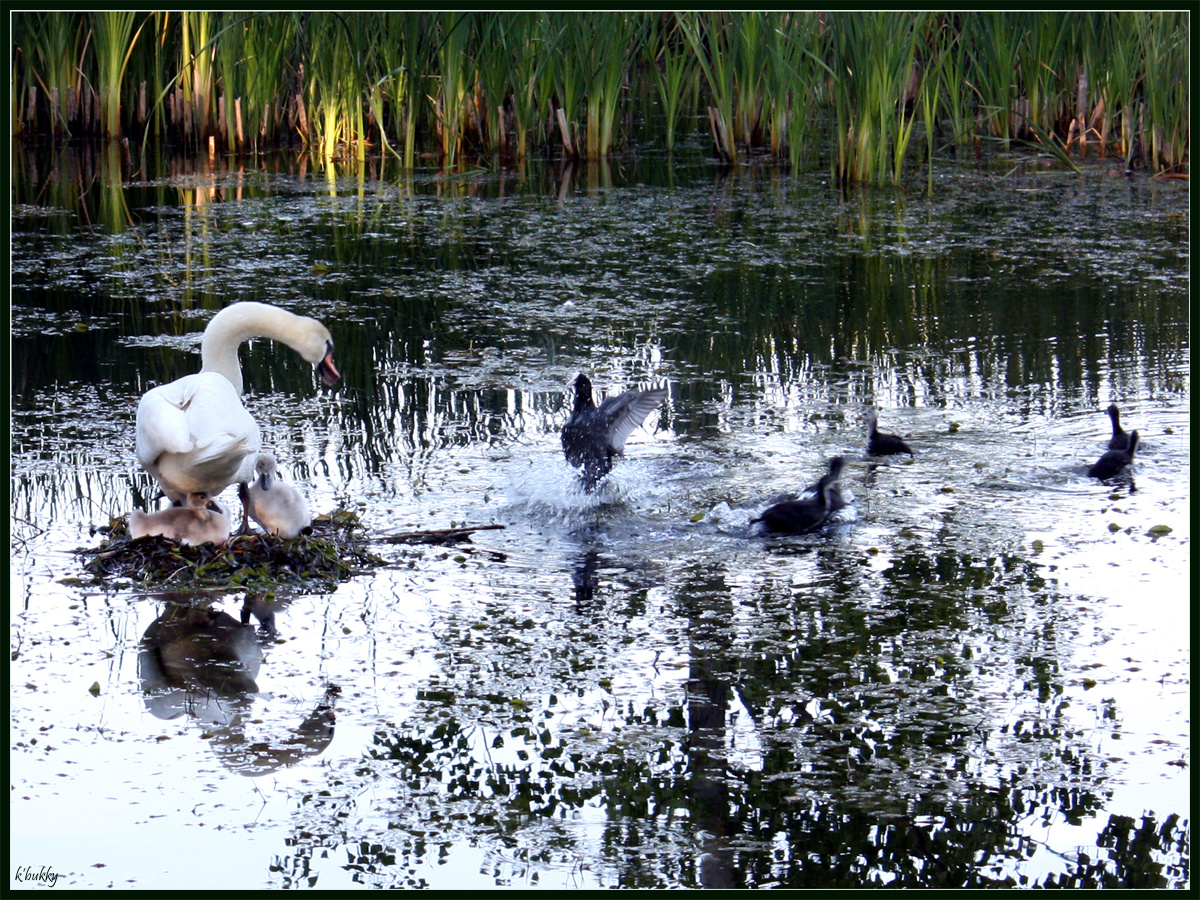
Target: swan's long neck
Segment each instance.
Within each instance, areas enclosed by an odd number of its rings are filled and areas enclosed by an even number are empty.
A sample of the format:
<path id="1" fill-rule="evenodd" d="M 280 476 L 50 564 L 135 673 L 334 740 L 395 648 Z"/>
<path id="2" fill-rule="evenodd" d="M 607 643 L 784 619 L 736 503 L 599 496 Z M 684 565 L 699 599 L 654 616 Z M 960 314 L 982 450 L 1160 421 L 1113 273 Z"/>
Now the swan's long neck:
<path id="1" fill-rule="evenodd" d="M 248 301 L 236 303 L 219 311 L 210 321 L 204 333 L 201 346 L 202 372 L 216 372 L 226 377 L 234 386 L 239 396 L 243 393 L 243 382 L 238 353 L 239 345 L 252 337 L 266 337 L 281 341 L 295 347 L 298 340 L 298 325 L 304 318 L 284 310 L 265 304 Z"/>

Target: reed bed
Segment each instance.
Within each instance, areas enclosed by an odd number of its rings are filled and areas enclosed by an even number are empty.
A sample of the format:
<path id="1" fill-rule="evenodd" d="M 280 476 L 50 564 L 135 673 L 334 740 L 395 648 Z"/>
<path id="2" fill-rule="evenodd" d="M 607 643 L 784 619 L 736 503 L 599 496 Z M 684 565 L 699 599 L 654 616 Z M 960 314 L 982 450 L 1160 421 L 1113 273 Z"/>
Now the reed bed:
<path id="1" fill-rule="evenodd" d="M 1189 156 L 1189 15 L 1185 12 L 575 12 L 92 12 L 13 12 L 12 132 L 26 139 L 130 138 L 214 153 L 253 154 L 269 148 L 300 146 L 327 163 L 385 153 L 411 169 L 422 152 L 435 155 L 446 170 L 549 153 L 573 157 L 604 158 L 628 141 L 674 149 L 680 123 L 705 122 L 716 154 L 728 163 L 768 155 L 797 167 L 825 164 L 839 181 L 896 182 L 935 154 L 980 154 L 983 146 L 1041 145 L 1060 158 L 1113 157 L 1159 174 L 1186 174 Z M 648 98 L 661 114 L 634 119 L 636 98 Z"/>

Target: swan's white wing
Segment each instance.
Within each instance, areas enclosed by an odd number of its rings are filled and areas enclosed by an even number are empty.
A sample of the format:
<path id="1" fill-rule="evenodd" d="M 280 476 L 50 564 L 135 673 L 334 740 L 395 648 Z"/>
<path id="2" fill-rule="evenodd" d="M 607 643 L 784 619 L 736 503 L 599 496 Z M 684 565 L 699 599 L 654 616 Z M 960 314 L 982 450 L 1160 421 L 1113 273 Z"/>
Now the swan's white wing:
<path id="1" fill-rule="evenodd" d="M 205 372 L 182 378 L 147 392 L 139 403 L 136 444 L 138 459 L 158 480 L 168 495 L 200 491 L 215 494 L 236 480 L 248 481 L 253 477 L 254 459 L 261 446 L 261 436 L 257 424 L 245 409 L 233 385 L 219 373 Z"/>
<path id="2" fill-rule="evenodd" d="M 152 389 L 141 397 L 137 414 L 137 455 L 142 465 L 149 465 L 163 453 L 188 453 L 198 450 L 205 455 L 220 453 L 220 446 L 244 443 L 247 437 L 258 431 L 257 425 L 245 409 L 232 384 L 223 376 L 216 373 L 198 373 Z"/>
<path id="3" fill-rule="evenodd" d="M 164 452 L 186 453 L 194 447 L 194 439 L 190 431 L 186 409 L 191 391 L 188 383 L 199 376 L 187 376 L 169 384 L 157 387 L 144 394 L 139 403 L 136 422 L 136 450 L 139 461 L 144 467 L 149 467 Z"/>
<path id="4" fill-rule="evenodd" d="M 250 471 L 253 471 L 254 462 L 261 445 L 259 428 L 244 406 L 234 387 L 225 377 L 217 373 L 201 373 L 187 378 L 195 380 L 185 393 L 185 409 L 194 449 L 194 457 L 199 463 L 234 453 L 241 455 L 251 454 Z"/>
<path id="5" fill-rule="evenodd" d="M 625 442 L 634 430 L 642 424 L 650 413 L 660 406 L 667 396 L 668 392 L 666 388 L 656 388 L 641 392 L 631 391 L 604 401 L 599 408 L 600 414 L 606 418 L 606 433 L 614 450 L 622 452 Z"/>

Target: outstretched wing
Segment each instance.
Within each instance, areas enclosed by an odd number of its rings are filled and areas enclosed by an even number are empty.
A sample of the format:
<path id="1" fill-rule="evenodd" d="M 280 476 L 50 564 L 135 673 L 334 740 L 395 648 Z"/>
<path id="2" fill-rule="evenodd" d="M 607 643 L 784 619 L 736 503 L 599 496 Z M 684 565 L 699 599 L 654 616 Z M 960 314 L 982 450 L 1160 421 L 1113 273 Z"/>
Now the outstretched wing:
<path id="1" fill-rule="evenodd" d="M 668 395 L 667 389 L 663 387 L 642 391 L 630 391 L 613 398 L 606 399 L 599 407 L 598 412 L 604 423 L 604 432 L 613 451 L 621 452 L 627 439 L 634 430 L 642 424 L 651 412 L 658 408 Z"/>

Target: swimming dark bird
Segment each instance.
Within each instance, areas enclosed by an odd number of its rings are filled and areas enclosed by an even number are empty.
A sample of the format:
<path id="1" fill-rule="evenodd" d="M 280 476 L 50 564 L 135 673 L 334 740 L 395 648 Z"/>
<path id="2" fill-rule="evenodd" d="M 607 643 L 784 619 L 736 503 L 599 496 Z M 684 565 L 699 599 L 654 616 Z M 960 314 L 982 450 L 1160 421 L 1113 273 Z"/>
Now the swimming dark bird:
<path id="1" fill-rule="evenodd" d="M 1109 406 L 1106 411 L 1112 422 L 1113 430 L 1112 436 L 1107 447 L 1111 450 L 1125 450 L 1129 448 L 1130 440 L 1130 434 L 1124 431 L 1121 426 L 1119 420 L 1119 412 L 1118 408 L 1115 404 Z"/>
<path id="2" fill-rule="evenodd" d="M 813 484 L 807 487 L 803 493 L 807 494 L 812 493 L 814 497 L 823 493 L 827 483 L 831 483 L 827 496 L 827 510 L 830 514 L 843 508 L 847 505 L 840 488 L 839 480 L 845 461 L 843 457 L 839 456 L 830 460 L 828 472 Z"/>
<path id="3" fill-rule="evenodd" d="M 868 407 L 859 419 L 868 421 L 868 433 L 867 454 L 871 456 L 892 455 L 906 453 L 914 457 L 913 451 L 906 442 L 896 435 L 882 433 L 877 430 L 877 414 L 874 408 Z"/>
<path id="4" fill-rule="evenodd" d="M 1100 458 L 1088 471 L 1088 476 L 1102 480 L 1116 476 L 1132 462 L 1139 439 L 1138 431 L 1134 430 L 1129 436 L 1129 445 L 1127 449 L 1111 449 L 1104 453 Z"/>
<path id="5" fill-rule="evenodd" d="M 771 506 L 759 517 L 751 520 L 751 524 L 763 522 L 767 530 L 780 533 L 801 534 L 816 530 L 825 522 L 830 512 L 835 491 L 840 501 L 840 494 L 837 490 L 837 480 L 844 464 L 843 457 L 835 457 L 830 463 L 829 472 L 816 483 L 816 496 L 807 499 L 788 501 Z"/>
<path id="6" fill-rule="evenodd" d="M 643 391 L 627 391 L 615 397 L 605 398 L 597 409 L 593 399 L 592 384 L 582 372 L 574 381 L 575 395 L 573 411 L 562 432 L 562 444 L 567 460 L 571 465 L 581 467 L 585 490 L 590 492 L 602 478 L 612 470 L 614 457 L 621 455 L 627 438 L 668 395 L 666 386 Z"/>

